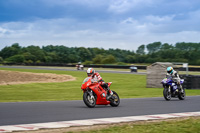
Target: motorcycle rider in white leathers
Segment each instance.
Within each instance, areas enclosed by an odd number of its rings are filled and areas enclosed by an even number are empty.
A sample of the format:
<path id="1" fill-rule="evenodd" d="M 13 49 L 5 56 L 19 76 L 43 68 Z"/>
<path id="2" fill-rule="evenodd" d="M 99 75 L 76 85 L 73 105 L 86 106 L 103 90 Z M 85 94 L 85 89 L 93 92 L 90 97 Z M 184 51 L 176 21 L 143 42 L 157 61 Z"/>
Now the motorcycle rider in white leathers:
<path id="1" fill-rule="evenodd" d="M 173 81 L 177 84 L 178 90 L 180 88 L 182 92 L 182 87 L 180 83 L 180 79 L 181 80 L 178 73 L 176 73 L 178 72 L 174 70 L 173 67 L 168 67 L 167 70 L 166 78 L 169 76 L 171 76 Z"/>

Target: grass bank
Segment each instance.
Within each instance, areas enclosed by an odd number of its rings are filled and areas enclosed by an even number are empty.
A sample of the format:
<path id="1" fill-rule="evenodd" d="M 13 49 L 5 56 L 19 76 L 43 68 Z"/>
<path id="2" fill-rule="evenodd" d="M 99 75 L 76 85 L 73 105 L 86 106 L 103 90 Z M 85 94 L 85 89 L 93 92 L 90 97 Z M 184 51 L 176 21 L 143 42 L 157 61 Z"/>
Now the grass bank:
<path id="1" fill-rule="evenodd" d="M 10 85 L 0 85 L 0 102 L 9 102 L 30 101 L 45 101 L 68 100 L 82 100 L 82 92 L 80 88 L 82 83 L 82 82 L 86 76 L 86 73 L 81 71 L 74 71 L 42 70 L 23 69 L 5 68 L 0 68 L 0 70 L 20 71 L 23 72 L 46 73 L 65 74 L 74 76 L 77 80 L 76 81 L 72 81 L 60 83 L 32 83 L 28 84 Z M 116 91 L 119 94 L 120 98 L 130 98 L 153 97 L 162 97 L 162 89 L 160 88 L 146 88 L 146 75 L 123 74 L 111 73 L 100 73 L 103 78 L 106 82 L 113 82 L 112 86 L 111 84 L 111 89 Z M 200 90 L 186 90 L 187 95 L 200 95 Z"/>
<path id="2" fill-rule="evenodd" d="M 80 131 L 75 133 L 162 133 L 200 133 L 200 117 L 196 118 L 193 117 L 193 118 L 180 119 L 176 120 L 172 120 L 153 122 L 140 122 L 125 124 L 117 124 L 111 127 L 98 128 L 88 131 Z M 69 133 L 73 133 L 71 132 L 66 132 Z"/>

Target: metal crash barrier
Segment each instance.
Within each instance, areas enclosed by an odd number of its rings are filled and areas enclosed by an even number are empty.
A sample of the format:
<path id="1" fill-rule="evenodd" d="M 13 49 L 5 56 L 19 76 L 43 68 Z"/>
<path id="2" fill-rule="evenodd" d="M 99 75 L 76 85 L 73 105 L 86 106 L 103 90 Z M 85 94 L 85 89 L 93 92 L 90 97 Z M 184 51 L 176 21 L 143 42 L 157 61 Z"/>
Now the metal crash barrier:
<path id="1" fill-rule="evenodd" d="M 184 81 L 184 82 L 182 86 L 184 87 L 182 88 L 189 89 L 200 89 L 200 75 L 180 75 L 180 78 L 185 80 Z"/>

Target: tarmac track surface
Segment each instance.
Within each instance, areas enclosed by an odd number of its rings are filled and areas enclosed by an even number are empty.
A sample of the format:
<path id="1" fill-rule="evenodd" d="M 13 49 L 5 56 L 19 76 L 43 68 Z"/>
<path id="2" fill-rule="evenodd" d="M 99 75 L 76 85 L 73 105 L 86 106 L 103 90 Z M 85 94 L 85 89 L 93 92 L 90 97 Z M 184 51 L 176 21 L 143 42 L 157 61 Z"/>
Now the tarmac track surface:
<path id="1" fill-rule="evenodd" d="M 121 99 L 120 107 L 112 107 L 109 105 L 107 106 L 103 105 L 99 105 L 94 108 L 90 108 L 86 107 L 82 100 L 74 101 L 59 101 L 37 102 L 22 102 L 4 103 L 0 103 L 0 126 L 4 125 L 27 124 L 33 123 L 54 122 L 58 121 L 81 120 L 88 119 L 103 118 L 118 117 L 133 116 L 144 115 L 163 114 L 172 113 L 191 112 L 195 112 L 200 111 L 200 96 L 189 96 L 184 100 L 178 100 L 178 98 L 174 98 L 170 101 L 165 101 L 164 98 L 141 98 L 125 99 Z"/>
<path id="2" fill-rule="evenodd" d="M 31 67 L 27 66 L 0 66 L 0 68 L 13 68 L 28 69 L 32 69 L 47 70 L 52 70 L 67 71 L 84 71 L 84 72 L 87 70 L 79 70 L 73 69 L 69 69 L 65 67 L 66 68 L 60 68 L 62 67 L 58 68 L 54 67 L 56 68 L 52 67 L 33 67 L 29 66 Z M 98 70 L 98 72 L 109 73 L 114 73 L 129 74 L 133 74 L 146 75 L 146 72 L 135 72 L 123 71 L 119 71 L 105 70 Z"/>

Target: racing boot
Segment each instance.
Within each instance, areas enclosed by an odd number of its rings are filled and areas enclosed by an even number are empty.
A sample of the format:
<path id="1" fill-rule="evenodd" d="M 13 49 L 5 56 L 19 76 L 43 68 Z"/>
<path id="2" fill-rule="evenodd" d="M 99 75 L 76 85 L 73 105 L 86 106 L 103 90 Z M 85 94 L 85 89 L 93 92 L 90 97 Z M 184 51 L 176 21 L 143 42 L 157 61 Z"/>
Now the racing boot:
<path id="1" fill-rule="evenodd" d="M 182 85 L 180 85 L 181 94 L 182 93 L 184 93 L 184 91 L 182 87 Z"/>
<path id="2" fill-rule="evenodd" d="M 107 96 L 107 100 L 108 100 L 112 97 L 113 93 L 108 86 L 107 91 L 108 89 L 107 93 L 108 91 Z"/>
<path id="3" fill-rule="evenodd" d="M 180 92 L 183 93 L 183 89 L 181 84 L 180 83 L 179 81 L 177 85 L 178 90 L 182 91 Z"/>

